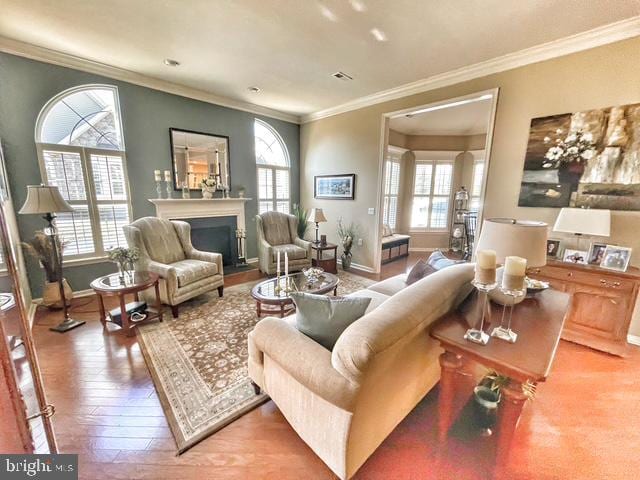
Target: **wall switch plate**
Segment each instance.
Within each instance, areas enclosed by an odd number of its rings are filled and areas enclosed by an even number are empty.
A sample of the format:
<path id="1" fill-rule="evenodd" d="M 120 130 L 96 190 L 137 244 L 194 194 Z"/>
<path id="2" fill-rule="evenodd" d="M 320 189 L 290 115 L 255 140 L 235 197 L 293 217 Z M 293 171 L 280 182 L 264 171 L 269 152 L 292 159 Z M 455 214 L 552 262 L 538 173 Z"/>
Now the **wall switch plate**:
<path id="1" fill-rule="evenodd" d="M 364 245 L 363 244 L 363 239 L 361 238 L 360 237 L 357 241 L 357 245 L 360 246 Z"/>
<path id="2" fill-rule="evenodd" d="M 371 215 L 375 215 L 375 209 L 373 206 L 372 208 L 368 208 L 368 214 Z"/>

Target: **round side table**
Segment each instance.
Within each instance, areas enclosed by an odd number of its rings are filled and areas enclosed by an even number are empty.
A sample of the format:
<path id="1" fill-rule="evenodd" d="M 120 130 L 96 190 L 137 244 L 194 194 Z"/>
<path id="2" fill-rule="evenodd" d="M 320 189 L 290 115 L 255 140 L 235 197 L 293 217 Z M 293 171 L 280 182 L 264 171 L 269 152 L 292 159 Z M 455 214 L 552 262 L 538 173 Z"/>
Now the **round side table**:
<path id="1" fill-rule="evenodd" d="M 114 323 L 120 326 L 127 336 L 132 336 L 134 330 L 137 325 L 143 322 L 155 319 L 163 320 L 162 315 L 163 314 L 159 291 L 159 275 L 155 273 L 146 271 L 130 271 L 122 275 L 118 273 L 111 274 L 100 277 L 91 282 L 90 286 L 96 292 L 99 301 L 100 315 L 100 319 L 105 329 L 107 322 Z M 156 312 L 147 312 L 146 318 L 136 321 L 131 319 L 127 311 L 127 306 L 125 300 L 126 294 L 133 294 L 136 301 L 139 301 L 139 292 L 148 289 L 154 286 L 156 298 L 155 307 Z M 119 297 L 120 311 L 120 322 L 115 322 L 106 312 L 103 297 L 114 296 Z"/>

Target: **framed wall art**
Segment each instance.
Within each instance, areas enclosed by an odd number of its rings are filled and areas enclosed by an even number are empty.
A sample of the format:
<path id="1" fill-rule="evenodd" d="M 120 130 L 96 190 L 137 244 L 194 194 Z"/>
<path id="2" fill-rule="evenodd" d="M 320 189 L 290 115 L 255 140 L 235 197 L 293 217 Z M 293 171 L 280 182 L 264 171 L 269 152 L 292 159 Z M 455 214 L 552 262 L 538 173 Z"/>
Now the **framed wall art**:
<path id="1" fill-rule="evenodd" d="M 355 196 L 355 174 L 343 174 L 341 175 L 326 175 L 314 176 L 314 198 L 319 199 L 343 199 L 354 200 Z"/>

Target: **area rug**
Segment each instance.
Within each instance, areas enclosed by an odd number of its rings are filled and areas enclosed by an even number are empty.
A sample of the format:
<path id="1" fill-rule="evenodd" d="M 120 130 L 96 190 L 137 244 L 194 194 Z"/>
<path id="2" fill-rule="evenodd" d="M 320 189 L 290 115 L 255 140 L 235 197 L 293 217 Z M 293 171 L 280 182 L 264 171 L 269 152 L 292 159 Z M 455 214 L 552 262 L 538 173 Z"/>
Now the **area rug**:
<path id="1" fill-rule="evenodd" d="M 222 299 L 214 292 L 182 304 L 178 320 L 165 315 L 165 322 L 139 326 L 138 340 L 170 428 L 176 441 L 178 455 L 268 399 L 265 394 L 255 394 L 247 372 L 247 336 L 257 322 L 255 302 L 250 293 L 255 281 L 226 288 Z M 340 270 L 338 275 L 340 279 L 338 293 L 342 295 L 362 289 L 375 282 Z"/>

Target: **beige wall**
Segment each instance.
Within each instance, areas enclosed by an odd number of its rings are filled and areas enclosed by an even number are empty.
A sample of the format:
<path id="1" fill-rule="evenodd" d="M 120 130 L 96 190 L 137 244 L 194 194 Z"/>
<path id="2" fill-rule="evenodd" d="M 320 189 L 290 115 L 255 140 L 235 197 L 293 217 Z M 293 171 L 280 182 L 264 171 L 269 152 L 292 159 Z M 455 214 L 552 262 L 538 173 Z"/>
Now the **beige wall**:
<path id="1" fill-rule="evenodd" d="M 476 150 L 484 149 L 486 141 L 486 134 L 461 136 L 447 135 L 406 135 L 389 128 L 389 144 L 408 149 L 408 150 L 437 151 L 453 151 Z"/>
<path id="2" fill-rule="evenodd" d="M 530 121 L 535 117 L 638 102 L 640 98 L 640 37 L 453 85 L 304 124 L 301 129 L 301 200 L 305 208 L 324 207 L 331 223 L 324 225 L 324 232 L 335 241 L 335 219 L 340 215 L 361 225 L 365 245 L 354 250 L 354 262 L 374 269 L 376 216 L 367 215 L 367 207 L 377 207 L 377 186 L 380 182 L 379 173 L 382 114 L 499 87 L 500 91 L 488 179 L 484 216 L 508 216 L 524 219 L 536 219 L 554 223 L 558 209 L 517 207 Z M 356 199 L 352 201 L 318 201 L 313 199 L 313 175 L 324 173 L 355 173 L 357 177 Z M 613 212 L 611 243 L 633 247 L 632 265 L 640 265 L 640 212 Z M 635 320 L 632 332 L 640 336 L 640 321 Z"/>

